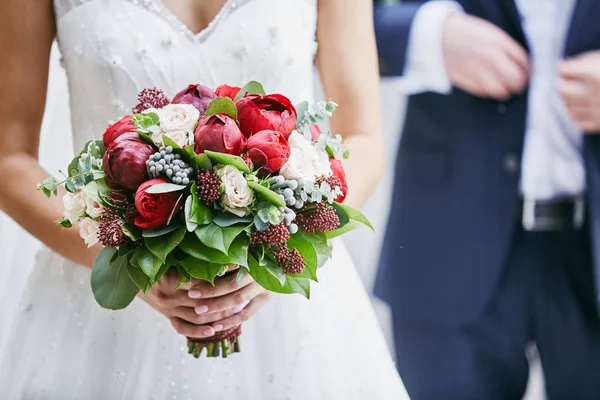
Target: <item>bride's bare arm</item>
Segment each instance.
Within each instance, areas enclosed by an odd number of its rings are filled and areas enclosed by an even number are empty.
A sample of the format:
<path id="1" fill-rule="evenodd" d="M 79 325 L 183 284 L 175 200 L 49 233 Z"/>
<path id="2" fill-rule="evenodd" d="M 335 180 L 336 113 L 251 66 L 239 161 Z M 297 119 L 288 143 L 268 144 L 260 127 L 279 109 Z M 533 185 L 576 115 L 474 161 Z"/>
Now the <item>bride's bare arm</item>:
<path id="1" fill-rule="evenodd" d="M 38 151 L 40 130 L 45 104 L 50 51 L 55 32 L 52 0 L 4 0 L 0 9 L 0 100 L 0 117 L 3 127 L 0 136 L 0 209 L 53 250 L 83 265 L 91 266 L 98 250 L 86 248 L 76 229 L 62 229 L 53 222 L 61 217 L 63 208 L 60 195 L 49 200 L 40 192 L 36 191 L 36 185 L 50 175 L 38 165 Z"/>
<path id="2" fill-rule="evenodd" d="M 317 36 L 319 47 L 317 58 L 317 64 L 326 96 L 338 103 L 339 107 L 331 120 L 331 130 L 335 133 L 341 133 L 350 144 L 351 156 L 344 164 L 348 180 L 349 191 L 346 203 L 355 206 L 361 206 L 375 187 L 385 167 L 385 151 L 382 131 L 377 53 L 373 25 L 372 0 L 319 0 Z"/>

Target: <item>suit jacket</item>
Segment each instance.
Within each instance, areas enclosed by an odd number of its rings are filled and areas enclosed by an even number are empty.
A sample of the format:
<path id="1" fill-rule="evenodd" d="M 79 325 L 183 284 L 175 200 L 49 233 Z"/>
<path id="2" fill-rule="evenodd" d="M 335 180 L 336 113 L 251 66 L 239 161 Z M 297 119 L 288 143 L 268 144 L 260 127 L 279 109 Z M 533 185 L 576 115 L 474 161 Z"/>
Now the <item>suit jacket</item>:
<path id="1" fill-rule="evenodd" d="M 390 303 L 396 316 L 435 323 L 460 323 L 476 317 L 482 310 L 495 288 L 505 263 L 518 213 L 519 162 L 523 149 L 528 92 L 504 102 L 476 97 L 455 88 L 450 95 L 424 93 L 409 97 L 404 129 L 397 159 L 392 205 L 375 290 L 377 295 Z M 379 51 L 386 70 L 394 75 L 402 75 L 410 26 L 421 1 L 387 6 L 375 5 L 375 25 Z M 573 16 L 565 51 L 565 57 L 600 48 L 600 0 L 578 0 Z M 584 141 L 590 225 L 595 257 L 600 251 L 600 135 L 587 135 Z M 460 0 L 465 12 L 493 22 L 527 48 L 517 8 L 513 0 Z"/>

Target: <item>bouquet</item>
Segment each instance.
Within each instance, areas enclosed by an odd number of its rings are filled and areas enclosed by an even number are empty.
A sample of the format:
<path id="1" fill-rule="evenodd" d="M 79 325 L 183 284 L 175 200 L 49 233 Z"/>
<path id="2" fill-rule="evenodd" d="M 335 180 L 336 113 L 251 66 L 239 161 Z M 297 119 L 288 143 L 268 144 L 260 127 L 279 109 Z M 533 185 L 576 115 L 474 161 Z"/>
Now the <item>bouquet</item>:
<path id="1" fill-rule="evenodd" d="M 266 94 L 259 83 L 251 82 L 242 88 L 223 85 L 214 90 L 193 83 L 169 100 L 160 89 L 144 89 L 138 96 L 139 102 L 128 115 L 108 127 L 101 140 L 90 141 L 70 164 L 61 183 L 51 176 L 38 186 L 49 198 L 62 184 L 68 193 L 64 197 L 64 217 L 56 222 L 67 229 L 78 224 L 80 235 L 89 247 L 100 243 L 103 247 L 93 264 L 91 286 L 96 300 L 104 308 L 116 310 L 127 307 L 141 290 L 144 294 L 171 268 L 180 274 L 180 285 L 194 278 L 212 282 L 235 265 L 239 279 L 247 274 L 268 291 L 286 294 L 297 293 L 309 298 L 311 281 L 317 281 L 317 271 L 331 255 L 331 239 L 362 225 L 372 228 L 368 220 L 358 211 L 342 204 L 347 192 L 346 178 L 340 159 L 349 156 L 340 136 L 322 132 L 317 124 L 333 113 L 337 106 L 333 101 L 294 105 L 282 94 Z M 239 351 L 240 326 L 207 339 L 188 338 L 188 350 L 197 358 L 206 347 L 209 358 Z"/>

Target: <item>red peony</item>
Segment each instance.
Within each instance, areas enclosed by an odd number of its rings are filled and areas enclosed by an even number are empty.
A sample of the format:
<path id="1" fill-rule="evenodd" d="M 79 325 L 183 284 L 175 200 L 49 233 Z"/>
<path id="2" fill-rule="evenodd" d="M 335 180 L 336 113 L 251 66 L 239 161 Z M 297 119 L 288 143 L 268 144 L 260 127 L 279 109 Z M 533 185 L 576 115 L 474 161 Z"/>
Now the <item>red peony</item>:
<path id="1" fill-rule="evenodd" d="M 279 132 L 270 130 L 265 130 L 255 134 L 248 139 L 247 146 L 248 155 L 255 167 L 260 168 L 267 174 L 278 172 L 287 161 L 290 155 L 290 147 L 287 141 Z"/>
<path id="2" fill-rule="evenodd" d="M 139 135 L 134 132 L 128 132 L 121 135 L 108 147 L 103 158 L 103 166 L 105 173 L 105 180 L 108 186 L 114 189 L 123 188 L 134 192 L 144 181 L 148 180 L 148 174 L 146 166 L 146 162 L 155 151 L 153 147 L 141 140 Z"/>
<path id="3" fill-rule="evenodd" d="M 160 184 L 168 183 L 166 180 L 158 178 L 144 182 L 138 189 L 135 195 L 135 206 L 139 214 L 135 219 L 134 224 L 139 227 L 149 229 L 161 227 L 166 225 L 178 206 L 178 201 L 180 197 L 180 192 L 155 193 L 153 194 L 147 193 L 147 189 L 155 185 Z"/>
<path id="4" fill-rule="evenodd" d="M 241 89 L 240 87 L 225 85 L 227 84 L 224 84 L 217 87 L 216 91 L 215 91 L 218 97 L 228 97 L 232 100 L 235 100 L 235 98 L 238 94 Z"/>
<path id="5" fill-rule="evenodd" d="M 201 119 L 195 131 L 195 153 L 199 154 L 205 151 L 210 151 L 224 153 L 232 155 L 239 155 L 244 152 L 246 144 L 246 140 L 240 131 L 236 123 L 229 115 L 223 114 L 216 114 L 209 117 L 205 117 Z"/>
<path id="6" fill-rule="evenodd" d="M 348 187 L 345 172 L 341 161 L 337 159 L 330 158 L 330 165 L 333 173 L 335 177 L 339 180 L 341 185 L 342 195 L 338 196 L 335 200 L 336 202 L 341 203 L 345 200 L 347 193 Z"/>
<path id="7" fill-rule="evenodd" d="M 282 134 L 286 140 L 296 127 L 297 117 L 296 110 L 287 97 L 277 94 L 263 96 L 257 95 L 250 95 L 242 98 L 236 102 L 241 130 L 245 137 L 249 137 L 253 134 L 265 130 L 275 130 Z"/>
<path id="8" fill-rule="evenodd" d="M 313 141 L 318 141 L 319 138 L 322 132 L 321 131 L 320 127 L 316 124 L 311 123 L 310 125 L 309 123 L 309 130 L 311 134 L 311 137 Z"/>
<path id="9" fill-rule="evenodd" d="M 114 140 L 123 134 L 129 132 L 135 132 L 136 128 L 132 121 L 132 115 L 127 115 L 118 121 L 107 128 L 103 135 L 103 143 L 106 150 Z"/>
<path id="10" fill-rule="evenodd" d="M 208 105 L 211 101 L 217 97 L 217 94 L 207 87 L 197 84 L 190 84 L 187 88 L 176 94 L 171 102 L 173 104 L 188 104 L 192 105 L 200 111 L 200 117 L 205 116 Z"/>

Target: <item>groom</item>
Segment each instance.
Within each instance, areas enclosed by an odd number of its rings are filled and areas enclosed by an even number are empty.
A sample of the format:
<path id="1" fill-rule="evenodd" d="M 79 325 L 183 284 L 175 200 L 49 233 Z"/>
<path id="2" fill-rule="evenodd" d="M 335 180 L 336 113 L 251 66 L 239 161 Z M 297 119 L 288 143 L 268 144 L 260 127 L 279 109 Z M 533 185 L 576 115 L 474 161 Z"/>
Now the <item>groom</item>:
<path id="1" fill-rule="evenodd" d="M 375 4 L 375 17 L 378 45 L 384 70 L 404 77 L 409 98 L 405 125 L 398 156 L 392 206 L 375 293 L 391 304 L 394 318 L 398 368 L 413 400 L 521 399 L 526 386 L 529 368 L 524 348 L 535 342 L 540 354 L 549 399 L 600 399 L 600 328 L 597 296 L 600 271 L 600 22 L 600 0 L 465 0 Z"/>

